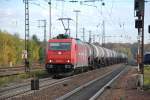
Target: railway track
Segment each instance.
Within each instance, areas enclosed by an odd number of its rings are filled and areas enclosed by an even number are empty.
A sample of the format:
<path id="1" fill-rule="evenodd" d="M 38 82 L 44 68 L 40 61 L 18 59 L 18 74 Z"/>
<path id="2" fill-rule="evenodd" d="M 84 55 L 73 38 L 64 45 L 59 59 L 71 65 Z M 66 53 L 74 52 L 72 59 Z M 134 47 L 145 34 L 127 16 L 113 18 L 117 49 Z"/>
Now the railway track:
<path id="1" fill-rule="evenodd" d="M 2 88 L 0 90 L 0 100 L 2 99 L 6 100 L 4 99 L 9 99 L 14 97 L 26 94 L 30 94 L 34 92 L 35 91 L 31 90 L 31 82 L 29 82 L 27 83 L 19 84 L 8 87 Z M 44 89 L 45 88 L 50 87 L 57 84 L 62 83 L 66 81 L 68 81 L 72 78 L 77 76 L 80 74 L 76 74 L 78 75 L 75 75 L 61 79 L 54 79 L 50 77 L 51 78 L 47 78 L 41 79 L 39 81 L 39 86 L 40 90 Z"/>
<path id="2" fill-rule="evenodd" d="M 7 99 L 20 95 L 27 94 L 29 94 L 35 91 L 31 90 L 31 83 L 29 82 L 27 83 L 21 84 L 13 86 L 12 86 L 5 88 L 0 89 L 0 99 L 4 100 Z M 43 89 L 47 87 L 48 85 L 48 87 L 51 86 L 64 82 L 69 80 L 71 78 L 67 77 L 69 78 L 59 79 L 60 80 L 56 79 L 49 78 L 41 79 L 39 80 L 40 84 L 39 86 L 41 90 L 42 89 Z"/>
<path id="3" fill-rule="evenodd" d="M 5 77 L 9 76 L 16 75 L 23 73 L 24 73 L 25 68 L 23 67 L 25 66 L 20 66 L 16 67 L 12 67 L 0 68 L 0 77 Z M 38 70 L 43 69 L 44 71 L 44 67 L 41 67 L 41 65 L 37 64 L 33 66 L 37 66 L 36 67 L 32 67 L 31 71 L 36 70 Z"/>
<path id="4" fill-rule="evenodd" d="M 3 99 L 1 100 L 5 99 L 4 100 L 19 96 L 26 94 L 30 94 L 34 92 L 35 91 L 31 90 L 31 82 L 26 82 L 28 83 L 19 84 L 8 87 L 2 88 L 0 90 L 0 100 Z M 68 81 L 72 78 L 78 76 L 79 74 L 72 76 L 61 79 L 54 79 L 50 77 L 51 78 L 47 78 L 41 79 L 39 81 L 39 86 L 40 90 L 41 90 L 48 87 L 54 86 L 54 85 L 62 83 Z"/>
<path id="5" fill-rule="evenodd" d="M 19 65 L 15 67 L 0 67 L 0 71 L 15 70 L 20 69 L 22 69 L 20 68 L 24 69 L 24 65 Z M 33 68 L 36 68 L 41 66 L 41 64 L 33 64 L 33 66 L 32 64 Z M 35 66 L 37 66 L 37 67 L 33 67 Z"/>
<path id="6" fill-rule="evenodd" d="M 120 68 L 119 68 L 112 71 L 102 76 L 98 77 L 98 78 L 87 83 L 83 85 L 68 93 L 56 99 L 59 100 L 94 100 L 103 92 L 104 92 L 107 87 L 116 79 L 124 72 L 128 70 L 128 68 L 124 67 Z"/>
<path id="7" fill-rule="evenodd" d="M 29 94 L 35 93 L 35 91 L 31 90 L 31 85 L 30 87 L 31 83 L 29 81 L 28 83 L 20 84 L 13 86 L 1 89 L 0 90 L 0 99 L 4 99 L 15 98 L 19 96 L 20 97 L 24 95 L 28 95 Z M 79 74 L 65 78 L 61 79 L 56 79 L 48 78 L 40 79 L 40 91 L 43 91 L 41 90 L 46 89 L 58 84 L 65 83 L 63 82 L 71 81 L 74 77 L 78 77 Z M 73 92 L 72 90 L 72 95 L 70 95 L 70 93 L 67 94 L 59 98 L 58 99 L 62 98 L 67 100 L 71 98 L 69 97 L 72 97 L 74 93 L 80 91 L 83 87 L 86 88 L 86 87 L 91 85 L 88 85 L 93 83 L 91 82 L 95 82 L 97 83 L 99 79 L 102 81 L 101 79 L 105 79 L 107 75 L 108 76 L 111 76 L 109 75 L 113 72 L 114 75 L 115 73 L 114 77 L 116 74 L 115 75 L 116 71 L 118 74 L 122 69 L 123 71 L 124 67 L 120 67 L 118 68 L 116 69 L 118 70 L 114 69 L 111 71 L 110 71 L 104 75 L 88 83 L 87 84 L 82 86 L 77 89 L 76 88 Z M 112 79 L 112 78 L 113 77 L 109 78 Z M 86 73 L 88 73 L 87 71 Z"/>
<path id="8" fill-rule="evenodd" d="M 12 98 L 17 96 L 26 94 L 30 94 L 34 92 L 35 91 L 31 90 L 31 83 L 29 82 L 27 83 L 19 84 L 8 87 L 2 88 L 0 90 L 0 99 L 7 99 Z M 56 79 L 48 78 L 40 79 L 39 81 L 40 87 L 39 85 L 40 90 L 41 90 L 48 87 L 61 83 L 66 82 L 64 81 L 68 81 L 74 77 L 78 76 L 79 74 L 72 76 L 61 79 Z"/>

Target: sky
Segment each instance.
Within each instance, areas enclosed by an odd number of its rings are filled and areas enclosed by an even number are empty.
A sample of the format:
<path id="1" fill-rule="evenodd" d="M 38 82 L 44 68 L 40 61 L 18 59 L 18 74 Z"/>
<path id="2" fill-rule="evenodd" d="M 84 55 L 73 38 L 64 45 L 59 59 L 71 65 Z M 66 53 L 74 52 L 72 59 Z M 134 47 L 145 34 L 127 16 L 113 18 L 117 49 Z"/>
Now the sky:
<path id="1" fill-rule="evenodd" d="M 137 42 L 137 29 L 135 29 L 135 25 L 134 25 L 136 17 L 134 17 L 134 0 L 102 0 L 105 4 L 103 7 L 102 4 L 101 0 L 95 0 L 95 2 L 84 2 L 83 0 L 79 0 L 75 3 L 69 2 L 69 0 L 61 1 L 63 0 L 52 0 L 52 37 L 65 33 L 65 32 L 61 23 L 58 19 L 63 17 L 64 18 L 71 18 L 70 25 L 71 33 L 70 33 L 72 37 L 75 37 L 76 33 L 76 16 L 75 12 L 72 11 L 76 10 L 80 10 L 79 14 L 78 15 L 78 36 L 82 41 L 83 32 L 82 32 L 84 27 L 85 29 L 85 40 L 88 41 L 89 36 L 89 32 L 90 30 L 93 36 L 94 33 L 95 37 L 94 41 L 97 42 L 102 42 L 102 38 L 103 28 L 102 23 L 104 20 L 105 24 L 105 41 L 107 42 L 118 43 L 132 43 Z M 18 33 L 21 38 L 24 39 L 24 5 L 23 0 L 0 0 L 0 29 L 4 31 L 4 30 L 12 34 Z M 43 32 L 43 28 L 39 28 L 38 25 L 39 25 L 38 20 L 46 20 L 47 22 L 47 40 L 49 37 L 49 9 L 48 0 L 29 0 L 30 24 L 30 38 L 34 34 L 38 36 L 38 38 L 42 41 L 44 36 Z M 148 33 L 148 26 L 150 23 L 150 2 L 146 3 L 145 4 L 145 43 L 150 43 L 150 36 Z"/>

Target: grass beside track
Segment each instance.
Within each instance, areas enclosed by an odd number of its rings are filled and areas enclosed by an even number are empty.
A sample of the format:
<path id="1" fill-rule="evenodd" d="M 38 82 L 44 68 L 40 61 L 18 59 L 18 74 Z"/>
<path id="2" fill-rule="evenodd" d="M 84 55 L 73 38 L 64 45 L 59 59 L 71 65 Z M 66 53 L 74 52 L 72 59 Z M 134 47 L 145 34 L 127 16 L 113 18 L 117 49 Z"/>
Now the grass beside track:
<path id="1" fill-rule="evenodd" d="M 144 66 L 144 84 L 145 88 L 150 90 L 150 65 L 148 66 Z"/>
<path id="2" fill-rule="evenodd" d="M 6 86 L 10 83 L 16 82 L 20 82 L 24 80 L 24 79 L 28 79 L 34 77 L 32 76 L 40 78 L 47 77 L 48 75 L 48 73 L 44 70 L 35 70 L 37 71 L 33 71 L 29 73 L 23 73 L 11 76 L 3 77 L 0 78 L 0 87 Z"/>

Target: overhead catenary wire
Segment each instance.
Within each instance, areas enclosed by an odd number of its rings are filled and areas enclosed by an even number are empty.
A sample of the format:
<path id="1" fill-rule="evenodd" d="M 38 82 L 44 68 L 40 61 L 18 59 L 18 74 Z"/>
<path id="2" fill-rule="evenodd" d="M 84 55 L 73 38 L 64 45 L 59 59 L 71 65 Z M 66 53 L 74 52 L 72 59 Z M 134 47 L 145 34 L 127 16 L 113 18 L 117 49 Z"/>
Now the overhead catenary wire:
<path id="1" fill-rule="evenodd" d="M 102 0 L 105 1 L 107 4 L 107 2 L 111 4 L 112 4 L 110 9 L 109 7 L 108 9 L 108 6 L 105 6 L 106 10 L 105 8 L 106 13 L 105 17 L 106 15 L 106 20 L 109 20 L 105 23 L 107 24 L 115 26 L 114 29 L 118 30 L 119 23 L 114 21 L 115 18 L 111 17 L 112 15 L 113 17 L 114 12 L 113 11 L 115 10 L 113 10 L 115 6 L 115 3 L 121 2 L 125 2 L 127 1 L 117 0 Z M 38 6 L 43 9 L 44 6 L 44 10 L 45 8 L 48 9 L 48 5 L 47 4 L 48 0 L 37 0 L 33 2 L 38 2 L 32 5 Z M 75 4 L 69 3 L 69 0 L 65 0 L 65 2 L 64 1 L 60 3 L 62 3 L 66 4 L 64 3 L 70 4 L 74 5 L 73 6 L 82 2 L 81 1 L 83 2 L 85 0 L 80 0 L 79 2 Z M 91 3 L 93 2 L 89 3 L 91 2 L 87 2 L 87 4 L 92 5 L 97 5 L 99 1 L 95 0 L 97 2 Z M 51 0 L 56 3 L 57 1 L 57 3 L 60 1 L 55 0 Z M 87 16 L 87 18 L 90 16 L 85 15 L 83 16 L 86 17 Z M 92 25 L 95 24 L 93 21 Z M 60 8 L 62 7 L 58 8 L 56 9 L 62 9 Z M 59 13 L 60 14 L 59 12 L 61 12 L 60 10 L 57 14 Z M 96 10 L 94 8 L 91 9 Z M 100 8 L 99 6 L 98 10 Z M 65 12 L 68 13 L 70 12 Z M 97 16 L 100 14 L 96 15 Z M 74 20 L 73 23 L 74 25 Z M 93 29 L 94 30 L 97 28 Z M 67 5 L 63 5 L 65 6 Z M 42 7 L 40 7 L 41 5 Z M 101 22 L 100 24 L 102 24 Z M 41 4 L 38 4 L 39 3 Z M 53 7 L 54 9 L 54 6 Z M 65 8 L 64 9 L 65 11 Z"/>

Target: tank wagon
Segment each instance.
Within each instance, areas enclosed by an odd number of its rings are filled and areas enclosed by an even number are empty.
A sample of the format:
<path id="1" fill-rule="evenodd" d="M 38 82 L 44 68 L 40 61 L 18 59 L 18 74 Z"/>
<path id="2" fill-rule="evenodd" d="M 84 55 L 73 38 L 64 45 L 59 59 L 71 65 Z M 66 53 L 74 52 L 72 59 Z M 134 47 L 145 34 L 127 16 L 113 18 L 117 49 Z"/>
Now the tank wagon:
<path id="1" fill-rule="evenodd" d="M 149 65 L 150 63 L 150 52 L 146 52 L 144 55 L 144 64 Z"/>
<path id="2" fill-rule="evenodd" d="M 115 51 L 101 47 L 99 44 L 90 43 L 82 42 L 81 40 L 72 38 L 53 38 L 55 39 L 51 39 L 48 41 L 48 45 L 46 55 L 46 62 L 45 66 L 47 71 L 52 74 L 61 74 L 78 71 L 90 69 L 93 69 L 110 65 L 119 63 L 123 63 L 126 61 L 127 57 L 125 54 L 121 53 L 119 53 Z"/>

